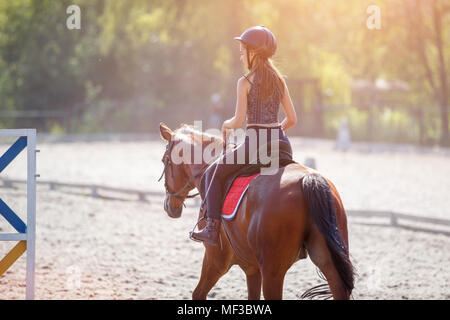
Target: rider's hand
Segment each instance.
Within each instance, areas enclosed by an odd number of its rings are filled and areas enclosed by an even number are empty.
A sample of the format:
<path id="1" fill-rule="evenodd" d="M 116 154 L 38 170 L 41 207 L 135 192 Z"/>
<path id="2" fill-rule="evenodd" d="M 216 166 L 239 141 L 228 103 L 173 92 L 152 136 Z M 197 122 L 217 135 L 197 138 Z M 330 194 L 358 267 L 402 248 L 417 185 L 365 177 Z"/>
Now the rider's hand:
<path id="1" fill-rule="evenodd" d="M 228 130 L 229 132 L 230 128 L 228 126 L 227 120 L 225 120 L 222 125 L 222 130 L 221 128 L 223 138 L 225 143 L 226 143 L 226 135 Z"/>
<path id="2" fill-rule="evenodd" d="M 230 135 L 233 136 L 234 136 L 234 132 L 232 127 L 230 127 L 230 122 L 229 120 L 225 120 L 222 126 L 222 134 L 224 142 L 224 148 L 225 148 L 227 144 L 229 139 L 228 139 Z"/>

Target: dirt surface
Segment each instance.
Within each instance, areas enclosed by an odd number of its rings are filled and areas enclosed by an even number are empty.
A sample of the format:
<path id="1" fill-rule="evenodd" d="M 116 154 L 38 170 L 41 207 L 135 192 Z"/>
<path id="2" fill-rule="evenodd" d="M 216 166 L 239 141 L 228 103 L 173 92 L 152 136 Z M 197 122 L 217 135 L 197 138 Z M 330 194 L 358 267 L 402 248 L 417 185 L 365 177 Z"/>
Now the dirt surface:
<path id="1" fill-rule="evenodd" d="M 195 222 L 198 208 L 195 201 L 189 200 L 181 218 L 175 220 L 168 217 L 162 208 L 162 197 L 149 198 L 150 202 L 108 200 L 60 191 L 49 191 L 47 187 L 39 185 L 37 200 L 36 299 L 190 299 L 199 278 L 204 246 L 187 238 Z M 445 154 L 412 150 L 364 152 L 356 149 L 345 152 L 334 150 L 332 142 L 312 141 L 292 137 L 295 160 L 303 163 L 306 157 L 314 157 L 319 171 L 331 179 L 340 192 L 346 210 L 386 210 L 427 217 L 450 219 L 448 191 L 450 187 L 450 157 Z M 364 219 L 349 217 L 350 252 L 358 273 L 353 297 L 357 299 L 450 299 L 450 235 L 409 230 L 382 225 L 366 224 Z M 164 191 L 163 182 L 156 182 L 162 170 L 161 158 L 165 146 L 159 141 L 136 142 L 40 143 L 37 168 L 42 180 L 96 184 L 145 190 Z M 298 299 L 302 292 L 321 282 L 311 261 L 307 259 L 297 262 L 289 271 L 285 279 L 284 299 Z M 247 299 L 245 274 L 236 265 L 217 283 L 208 296 L 212 299 Z M 0 279 L 0 299 L 23 299 L 25 295 L 25 257 L 23 256 Z M 26 189 L 0 189 L 0 197 L 25 220 L 26 200 Z M 18 159 L 1 173 L 3 177 L 22 179 L 26 160 L 21 154 Z M 0 252 L 4 255 L 15 243 L 1 241 Z M 2 218 L 0 222 L 0 232 L 15 232 Z"/>

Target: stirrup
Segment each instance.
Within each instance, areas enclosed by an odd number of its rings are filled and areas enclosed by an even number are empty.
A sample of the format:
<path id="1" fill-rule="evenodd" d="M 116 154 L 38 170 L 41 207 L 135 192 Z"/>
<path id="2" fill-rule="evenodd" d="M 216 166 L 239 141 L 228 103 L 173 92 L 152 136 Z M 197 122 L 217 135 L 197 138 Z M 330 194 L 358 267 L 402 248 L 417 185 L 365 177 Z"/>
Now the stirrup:
<path id="1" fill-rule="evenodd" d="M 223 250 L 222 235 L 221 237 L 220 226 L 218 232 L 218 237 L 219 239 L 217 244 L 210 243 L 207 241 L 199 240 L 195 238 L 192 236 L 194 232 L 195 229 L 199 223 L 201 221 L 207 218 L 204 216 L 200 218 L 194 226 L 194 228 L 189 233 L 189 238 L 194 241 L 197 242 L 206 243 L 210 245 L 220 246 L 220 249 Z"/>
<path id="2" fill-rule="evenodd" d="M 191 231 L 190 230 L 189 235 L 190 240 L 192 240 L 196 242 L 204 242 L 201 240 L 199 240 L 193 237 L 192 235 L 194 232 L 195 231 Z"/>
<path id="3" fill-rule="evenodd" d="M 219 246 L 222 251 L 223 249 L 222 239 L 221 234 L 219 229 L 218 239 L 219 237 L 219 239 L 217 243 L 208 242 L 208 241 L 199 240 L 195 238 L 192 237 L 192 235 L 193 231 L 189 232 L 189 236 L 191 240 L 198 242 L 202 242 L 202 243 L 211 245 L 215 246 Z"/>
<path id="4" fill-rule="evenodd" d="M 191 235 L 194 233 L 194 232 L 199 223 L 203 220 L 207 218 L 204 216 L 200 218 L 194 226 L 193 228 L 189 233 L 189 238 L 194 241 L 199 242 L 203 242 L 203 241 L 196 239 Z"/>

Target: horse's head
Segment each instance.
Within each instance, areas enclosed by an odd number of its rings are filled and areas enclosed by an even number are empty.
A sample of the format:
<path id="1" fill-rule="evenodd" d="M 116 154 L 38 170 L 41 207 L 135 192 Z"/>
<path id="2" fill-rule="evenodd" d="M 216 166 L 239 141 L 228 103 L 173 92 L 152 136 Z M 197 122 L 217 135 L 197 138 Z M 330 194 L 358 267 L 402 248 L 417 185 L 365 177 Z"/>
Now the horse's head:
<path id="1" fill-rule="evenodd" d="M 180 218 L 185 198 L 194 196 L 188 195 L 190 190 L 194 189 L 194 180 L 202 174 L 208 165 L 209 160 L 205 162 L 203 158 L 203 152 L 206 145 L 213 141 L 219 150 L 221 145 L 223 144 L 223 140 L 218 137 L 198 131 L 188 125 L 184 125 L 173 132 L 165 123 L 160 123 L 160 132 L 162 139 L 167 142 L 166 149 L 162 159 L 164 166 L 164 170 L 160 178 L 160 180 L 164 174 L 165 180 L 166 197 L 164 203 L 164 209 L 171 218 Z M 183 150 L 191 150 L 191 146 L 202 152 L 201 164 L 193 164 L 193 155 L 189 153 L 183 154 Z M 214 155 L 219 154 L 212 149 Z M 177 159 L 173 159 L 174 155 Z"/>
<path id="2" fill-rule="evenodd" d="M 166 149 L 162 159 L 164 166 L 164 170 L 160 180 L 164 174 L 165 178 L 165 182 L 166 196 L 164 202 L 164 209 L 171 218 L 178 218 L 181 216 L 184 200 L 188 194 L 193 188 L 190 184 L 189 178 L 185 171 L 183 164 L 175 164 L 172 158 L 172 152 L 175 146 L 182 141 L 180 141 L 175 138 L 175 134 L 166 124 L 162 123 L 160 125 L 160 133 L 163 140 L 167 141 Z"/>

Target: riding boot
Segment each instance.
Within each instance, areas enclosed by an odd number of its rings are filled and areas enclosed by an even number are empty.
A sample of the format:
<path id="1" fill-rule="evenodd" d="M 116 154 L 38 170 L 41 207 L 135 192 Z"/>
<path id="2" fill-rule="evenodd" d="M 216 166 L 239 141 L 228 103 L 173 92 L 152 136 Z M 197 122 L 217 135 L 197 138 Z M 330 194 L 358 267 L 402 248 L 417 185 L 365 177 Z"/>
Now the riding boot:
<path id="1" fill-rule="evenodd" d="M 200 215 L 199 214 L 200 218 L 206 218 L 206 209 L 207 207 L 205 203 L 202 203 L 202 204 L 199 211 Z"/>
<path id="2" fill-rule="evenodd" d="M 221 219 L 207 218 L 206 221 L 206 225 L 204 229 L 199 232 L 193 232 L 192 234 L 192 238 L 209 243 L 214 245 L 218 245 L 219 238 L 219 234 Z"/>

